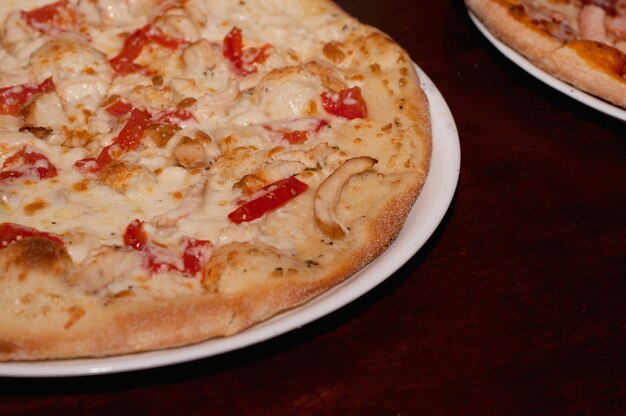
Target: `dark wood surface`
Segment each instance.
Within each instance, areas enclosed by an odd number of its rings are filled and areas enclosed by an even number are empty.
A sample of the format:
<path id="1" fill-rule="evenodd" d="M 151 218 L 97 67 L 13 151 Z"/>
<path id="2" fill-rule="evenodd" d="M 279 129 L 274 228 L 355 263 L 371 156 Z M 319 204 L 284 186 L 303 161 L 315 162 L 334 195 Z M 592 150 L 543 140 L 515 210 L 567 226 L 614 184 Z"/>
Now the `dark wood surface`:
<path id="1" fill-rule="evenodd" d="M 338 3 L 361 20 L 384 30 L 408 50 L 415 61 L 429 74 L 449 103 L 459 128 L 462 151 L 462 167 L 457 194 L 444 220 L 425 247 L 384 284 L 345 308 L 301 329 L 244 350 L 176 366 L 124 374 L 73 379 L 0 379 L 0 414 L 22 413 L 165 414 L 365 414 L 372 415 L 493 414 L 498 415 L 537 414 L 626 415 L 626 125 L 588 108 L 538 82 L 499 54 L 472 26 L 461 1 L 343 0 Z"/>

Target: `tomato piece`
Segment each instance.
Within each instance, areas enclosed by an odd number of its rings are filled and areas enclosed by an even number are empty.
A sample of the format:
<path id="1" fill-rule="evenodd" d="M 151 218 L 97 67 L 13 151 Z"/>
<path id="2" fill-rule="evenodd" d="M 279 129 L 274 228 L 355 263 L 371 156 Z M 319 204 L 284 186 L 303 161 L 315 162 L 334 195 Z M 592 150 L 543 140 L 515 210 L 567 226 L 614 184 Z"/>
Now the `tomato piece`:
<path id="1" fill-rule="evenodd" d="M 168 125 L 172 127 L 181 127 L 184 122 L 191 120 L 196 120 L 192 113 L 186 110 L 176 110 L 174 111 L 168 112 L 162 115 L 157 119 L 157 123 L 164 124 Z"/>
<path id="2" fill-rule="evenodd" d="M 61 0 L 30 11 L 21 11 L 21 18 L 32 28 L 42 33 L 49 34 L 56 30 L 61 31 L 70 31 L 76 26 L 77 22 L 76 12 L 68 0 Z"/>
<path id="3" fill-rule="evenodd" d="M 103 148 L 97 158 L 88 158 L 77 161 L 74 165 L 77 169 L 84 173 L 97 173 L 118 158 L 124 153 L 134 149 L 139 145 L 143 136 L 145 130 L 150 123 L 151 115 L 146 111 L 133 107 L 130 111 L 130 117 L 118 136 L 114 139 L 112 144 Z"/>
<path id="4" fill-rule="evenodd" d="M 261 217 L 265 214 L 282 206 L 294 198 L 308 189 L 308 185 L 294 177 L 290 177 L 273 183 L 263 188 L 267 192 L 257 198 L 246 202 L 228 215 L 229 220 L 236 224 L 252 221 Z"/>
<path id="5" fill-rule="evenodd" d="M 36 229 L 18 224 L 12 223 L 2 223 L 0 226 L 0 249 L 6 248 L 10 244 L 21 239 L 32 237 L 39 237 L 48 239 L 62 246 L 65 246 L 63 240 L 52 234 L 40 231 Z"/>
<path id="6" fill-rule="evenodd" d="M 330 93 L 328 92 L 321 94 L 322 101 L 325 111 L 331 114 L 342 117 L 350 120 L 358 118 L 366 118 L 368 114 L 366 103 L 362 96 L 361 91 L 359 87 L 353 87 L 342 90 L 338 93 Z"/>
<path id="7" fill-rule="evenodd" d="M 177 39 L 168 37 L 157 27 L 151 24 L 149 24 L 134 32 L 126 38 L 124 45 L 120 53 L 115 57 L 110 60 L 111 66 L 118 75 L 126 75 L 137 72 L 141 73 L 145 75 L 149 75 L 149 71 L 145 68 L 133 62 L 140 56 L 143 49 L 148 43 L 153 42 L 169 49 L 176 49 L 180 46 L 190 43 L 183 39 Z"/>
<path id="8" fill-rule="evenodd" d="M 39 85 L 29 84 L 24 84 L 0 89 L 0 114 L 15 116 L 19 116 L 21 109 L 26 105 L 33 95 L 37 94 L 50 92 L 54 90 L 55 86 L 51 78 L 48 78 Z"/>
<path id="9" fill-rule="evenodd" d="M 258 48 L 253 47 L 244 49 L 243 42 L 242 31 L 238 27 L 234 27 L 226 36 L 223 41 L 222 53 L 231 63 L 231 67 L 236 74 L 242 76 L 248 75 L 257 71 L 256 65 L 265 62 L 269 56 L 269 50 L 272 45 L 266 44 Z"/>
<path id="10" fill-rule="evenodd" d="M 180 245 L 184 247 L 181 255 L 169 249 L 157 245 L 149 241 L 147 234 L 143 227 L 143 222 L 139 220 L 134 220 L 126 228 L 123 238 L 124 244 L 143 254 L 143 265 L 151 274 L 170 271 L 179 273 L 188 276 L 194 276 L 203 269 L 210 257 L 213 246 L 211 242 L 206 240 L 200 240 L 184 237 L 180 241 Z"/>
<path id="11" fill-rule="evenodd" d="M 18 178 L 25 176 L 35 176 L 41 179 L 46 179 L 55 177 L 58 173 L 57 169 L 47 157 L 40 153 L 25 147 L 6 159 L 0 172 L 0 180 Z"/>

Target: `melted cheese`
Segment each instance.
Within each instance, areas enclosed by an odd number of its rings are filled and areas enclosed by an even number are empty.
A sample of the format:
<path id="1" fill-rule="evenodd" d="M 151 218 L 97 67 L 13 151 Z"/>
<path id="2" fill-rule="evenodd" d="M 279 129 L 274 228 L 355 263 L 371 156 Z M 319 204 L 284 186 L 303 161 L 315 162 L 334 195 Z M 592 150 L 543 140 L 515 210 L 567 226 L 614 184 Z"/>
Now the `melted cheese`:
<path id="1" fill-rule="evenodd" d="M 157 22 L 165 33 L 185 33 L 195 41 L 198 37 L 204 40 L 172 50 L 153 45 L 146 46 L 136 63 L 160 71 L 160 80 L 140 73 L 114 77 L 108 61 L 122 50 L 124 36 L 144 26 L 157 8 L 154 0 L 80 0 L 78 9 L 87 25 L 80 36 L 65 34 L 54 37 L 28 29 L 11 11 L 22 8 L 31 9 L 50 1 L 32 0 L 27 2 L 3 1 L 0 5 L 0 16 L 10 16 L 4 25 L 4 49 L 0 49 L 0 86 L 40 82 L 52 76 L 63 105 L 55 104 L 54 111 L 64 111 L 67 116 L 45 126 L 55 129 L 48 137 L 39 139 L 30 134 L 17 132 L 21 126 L 18 118 L 0 115 L 0 163 L 27 144 L 49 158 L 58 169 L 58 176 L 47 180 L 4 180 L 0 189 L 0 213 L 3 221 L 22 224 L 59 235 L 66 241 L 69 254 L 77 265 L 103 246 L 121 246 L 125 227 L 135 219 L 142 220 L 151 239 L 175 251 L 182 236 L 210 241 L 216 246 L 237 241 L 259 241 L 291 252 L 303 236 L 297 227 L 299 203 L 251 224 L 233 225 L 227 218 L 241 192 L 233 187 L 240 178 L 273 161 L 268 152 L 277 146 L 283 146 L 282 158 L 321 166 L 320 172 L 312 174 L 309 181 L 316 184 L 349 155 L 310 159 L 304 152 L 322 143 L 334 144 L 331 134 L 323 129 L 301 149 L 280 140 L 280 134 L 271 133 L 267 128 L 313 131 L 317 126 L 324 84 L 318 76 L 299 69 L 299 63 L 323 59 L 322 48 L 326 42 L 341 38 L 356 25 L 348 17 L 327 15 L 299 20 L 307 14 L 300 2 L 269 1 L 275 13 L 258 12 L 269 2 L 217 0 L 189 0 Z M 131 184 L 123 193 L 94 177 L 85 177 L 73 165 L 85 157 L 96 157 L 103 147 L 111 144 L 123 129 L 128 117 L 116 118 L 104 111 L 103 102 L 110 96 L 119 96 L 153 113 L 175 110 L 178 102 L 192 97 L 195 101 L 188 109 L 195 117 L 164 144 L 144 144 L 122 156 L 120 160 L 154 174 L 154 180 Z M 268 60 L 254 67 L 257 72 L 241 78 L 231 72 L 228 60 L 221 53 L 222 40 L 235 25 L 242 29 L 245 48 L 272 44 Z M 143 293 L 166 295 L 201 289 L 198 281 L 173 275 L 148 279 L 146 271 L 115 279 L 104 292 L 114 293 L 131 288 Z M 193 137 L 199 130 L 214 140 L 204 148 L 214 165 L 203 174 L 178 167 L 172 151 L 185 137 Z M 185 194 L 202 180 L 207 182 L 198 208 L 190 215 L 180 215 L 172 231 L 158 231 L 153 220 L 166 213 L 180 213 Z M 27 48 L 12 50 L 21 41 Z M 231 154 L 244 155 L 245 159 L 229 158 Z M 290 68 L 271 72 L 290 64 Z M 276 231 L 287 226 L 285 233 Z"/>

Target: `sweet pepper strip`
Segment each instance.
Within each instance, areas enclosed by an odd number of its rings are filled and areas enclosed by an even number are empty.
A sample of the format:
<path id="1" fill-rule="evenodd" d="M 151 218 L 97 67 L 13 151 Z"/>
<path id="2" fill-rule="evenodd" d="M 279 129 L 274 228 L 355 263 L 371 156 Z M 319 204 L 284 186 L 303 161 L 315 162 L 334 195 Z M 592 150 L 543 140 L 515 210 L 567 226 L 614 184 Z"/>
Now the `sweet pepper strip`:
<path id="1" fill-rule="evenodd" d="M 263 188 L 266 192 L 257 198 L 246 202 L 228 215 L 230 221 L 236 224 L 252 221 L 282 206 L 295 197 L 304 192 L 308 189 L 308 185 L 294 177 L 290 177 L 273 183 Z"/>

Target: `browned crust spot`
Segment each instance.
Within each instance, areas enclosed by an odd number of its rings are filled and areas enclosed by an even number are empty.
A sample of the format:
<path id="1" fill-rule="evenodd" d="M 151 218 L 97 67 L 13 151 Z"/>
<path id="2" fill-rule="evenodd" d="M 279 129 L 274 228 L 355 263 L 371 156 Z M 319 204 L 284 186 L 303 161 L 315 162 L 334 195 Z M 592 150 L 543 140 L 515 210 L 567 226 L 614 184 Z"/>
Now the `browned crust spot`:
<path id="1" fill-rule="evenodd" d="M 626 73 L 626 55 L 618 50 L 605 44 L 591 41 L 576 41 L 568 42 L 567 46 L 572 49 L 592 67 L 606 72 L 622 82 L 626 82 L 624 76 Z"/>
<path id="2" fill-rule="evenodd" d="M 0 252 L 0 257 L 6 265 L 6 269 L 17 268 L 27 271 L 38 270 L 57 275 L 61 275 L 66 273 L 71 265 L 72 261 L 66 249 L 59 244 L 46 238 L 38 237 L 29 237 L 14 242 Z"/>

